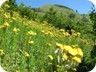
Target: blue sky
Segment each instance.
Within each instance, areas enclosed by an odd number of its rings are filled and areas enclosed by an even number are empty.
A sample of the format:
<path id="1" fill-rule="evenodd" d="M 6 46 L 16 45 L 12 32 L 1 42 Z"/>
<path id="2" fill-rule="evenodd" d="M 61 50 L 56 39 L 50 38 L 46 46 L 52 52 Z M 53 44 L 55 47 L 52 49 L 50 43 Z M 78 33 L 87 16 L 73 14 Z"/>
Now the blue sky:
<path id="1" fill-rule="evenodd" d="M 48 4 L 58 4 L 66 6 L 70 8 L 71 8 L 76 11 L 77 9 L 80 14 L 81 14 L 85 13 L 84 14 L 88 13 L 89 10 L 91 10 L 92 4 L 92 3 L 87 0 L 16 0 L 17 4 L 21 4 L 19 3 L 23 1 L 25 5 L 30 6 L 36 8 L 43 5 Z"/>

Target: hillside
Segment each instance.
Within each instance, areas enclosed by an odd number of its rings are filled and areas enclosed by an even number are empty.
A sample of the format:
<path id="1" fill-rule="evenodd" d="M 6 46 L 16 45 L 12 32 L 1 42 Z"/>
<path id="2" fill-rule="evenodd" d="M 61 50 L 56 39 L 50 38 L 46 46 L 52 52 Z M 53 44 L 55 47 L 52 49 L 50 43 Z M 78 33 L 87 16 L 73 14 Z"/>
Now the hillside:
<path id="1" fill-rule="evenodd" d="M 54 4 L 56 5 L 47 4 L 45 5 L 35 9 L 37 13 L 38 13 L 42 14 L 40 13 L 45 14 L 47 12 L 49 12 L 50 8 L 54 8 L 57 12 L 58 17 L 62 12 L 62 16 L 70 17 L 69 16 L 70 14 L 74 14 L 75 16 L 75 20 L 77 21 L 82 19 L 82 15 L 77 12 L 76 12 L 70 8 L 69 8 L 65 6 Z M 84 15 L 87 16 L 85 17 L 89 19 L 88 15 Z"/>
<path id="2" fill-rule="evenodd" d="M 44 20 L 58 28 L 69 29 L 67 28 L 72 29 L 73 29 L 82 33 L 86 35 L 87 33 L 90 38 L 94 36 L 90 33 L 92 33 L 92 21 L 91 23 L 89 15 L 85 14 L 80 14 L 77 12 L 76 12 L 73 10 L 65 6 L 57 5 L 46 4 L 46 5 L 40 7 L 35 9 L 36 12 L 38 16 L 41 16 L 37 19 L 39 19 L 40 17 L 41 21 L 45 21 Z M 51 12 L 50 9 L 53 9 Z"/>
<path id="3" fill-rule="evenodd" d="M 91 70 L 94 66 L 95 62 L 94 51 L 91 55 L 91 53 L 93 50 L 93 46 L 95 45 L 91 38 L 90 38 L 85 34 L 73 29 L 69 30 L 67 30 L 60 25 L 62 27 L 60 28 L 54 26 L 56 25 L 46 22 L 48 21 L 39 22 L 36 20 L 40 18 L 34 17 L 36 19 L 33 19 L 33 17 L 35 13 L 31 10 L 30 9 L 32 8 L 28 8 L 28 11 L 27 9 L 27 7 L 18 6 L 18 10 L 20 7 L 20 10 L 16 11 L 15 10 L 11 10 L 8 8 L 9 6 L 5 4 L 5 7 L 1 8 L 0 9 L 0 65 L 2 65 L 3 69 L 4 69 L 8 72 L 82 72 Z M 81 14 L 76 13 L 70 9 L 65 7 L 64 8 L 66 12 L 69 11 L 70 13 L 72 12 L 79 16 Z M 53 7 L 55 7 L 60 10 L 57 10 L 60 11 L 61 9 L 61 13 L 63 11 L 63 7 L 54 6 L 52 4 Z M 26 14 L 28 13 L 28 12 L 33 14 L 29 14 L 32 15 L 32 19 L 29 19 Z M 66 20 L 66 23 L 71 20 L 70 19 Z M 45 11 L 43 10 L 39 13 L 43 13 Z M 54 14 L 53 16 L 54 16 L 51 20 L 55 18 Z M 22 13 L 22 12 L 24 12 L 24 17 Z M 64 20 L 60 17 L 60 20 Z M 79 26 L 78 26 L 78 28 L 83 28 Z M 80 29 L 82 31 L 86 30 L 84 29 L 84 30 Z M 48 5 L 47 7 L 49 6 L 52 6 L 51 5 Z M 43 9 L 43 7 L 39 8 L 42 9 Z M 90 27 L 90 26 L 86 28 L 86 29 Z M 57 14 L 59 15 L 59 12 Z M 25 8 L 25 12 L 24 10 Z M 59 20 L 56 22 L 58 22 Z M 66 14 L 67 16 L 67 13 Z M 85 27 L 85 24 L 84 25 Z"/>

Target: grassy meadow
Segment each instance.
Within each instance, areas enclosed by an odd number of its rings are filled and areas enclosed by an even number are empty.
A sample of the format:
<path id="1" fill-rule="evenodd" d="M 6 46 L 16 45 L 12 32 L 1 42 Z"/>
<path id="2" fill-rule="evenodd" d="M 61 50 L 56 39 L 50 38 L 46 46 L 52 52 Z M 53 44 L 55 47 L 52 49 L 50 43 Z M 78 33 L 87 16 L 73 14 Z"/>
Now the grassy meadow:
<path id="1" fill-rule="evenodd" d="M 0 65 L 2 65 L 3 69 L 4 69 L 8 72 L 76 72 L 79 65 L 82 61 L 88 63 L 92 62 L 92 60 L 90 54 L 94 44 L 92 40 L 85 37 L 79 32 L 76 31 L 72 29 L 71 32 L 73 34 L 69 34 L 69 32 L 64 29 L 55 28 L 52 24 L 50 24 L 45 21 L 43 23 L 39 23 L 35 21 L 31 20 L 28 20 L 26 16 L 25 17 L 21 17 L 18 12 L 12 11 L 13 15 L 9 14 L 11 13 L 4 10 L 5 9 L 0 9 Z"/>

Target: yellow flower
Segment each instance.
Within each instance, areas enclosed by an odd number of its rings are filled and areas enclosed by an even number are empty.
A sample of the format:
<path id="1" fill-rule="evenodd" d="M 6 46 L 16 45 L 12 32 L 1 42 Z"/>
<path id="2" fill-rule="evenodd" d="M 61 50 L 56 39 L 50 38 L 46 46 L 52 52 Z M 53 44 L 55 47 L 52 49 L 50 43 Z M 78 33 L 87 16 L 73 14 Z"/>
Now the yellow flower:
<path id="1" fill-rule="evenodd" d="M 14 17 L 11 18 L 14 20 L 16 20 L 16 18 Z"/>
<path id="2" fill-rule="evenodd" d="M 81 33 L 77 32 L 77 36 L 80 36 L 80 34 Z"/>
<path id="3" fill-rule="evenodd" d="M 71 28 L 71 32 L 74 33 L 76 31 L 72 29 Z"/>
<path id="4" fill-rule="evenodd" d="M 43 33 L 46 31 L 42 30 Z"/>
<path id="5" fill-rule="evenodd" d="M 1 48 L 0 50 L 0 56 L 5 54 L 4 53 L 4 52 Z"/>
<path id="6" fill-rule="evenodd" d="M 25 52 L 25 56 L 28 57 L 29 57 L 29 53 L 27 52 Z"/>
<path id="7" fill-rule="evenodd" d="M 34 36 L 32 35 L 36 35 L 36 33 L 32 31 L 29 31 L 28 34 L 29 35 Z"/>
<path id="8" fill-rule="evenodd" d="M 48 62 L 48 65 L 52 65 L 52 63 L 50 62 Z"/>
<path id="9" fill-rule="evenodd" d="M 10 6 L 7 4 L 4 5 L 5 8 L 9 8 Z"/>
<path id="10" fill-rule="evenodd" d="M 78 45 L 76 44 L 74 45 L 70 45 L 74 48 L 78 47 Z"/>
<path id="11" fill-rule="evenodd" d="M 76 68 L 71 68 L 75 71 L 76 71 Z"/>
<path id="12" fill-rule="evenodd" d="M 53 60 L 53 56 L 52 55 L 48 55 L 48 58 L 51 60 Z"/>
<path id="13" fill-rule="evenodd" d="M 73 49 L 72 48 L 72 47 L 68 45 L 64 45 L 63 47 L 65 52 L 67 52 Z"/>
<path id="14" fill-rule="evenodd" d="M 1 24 L 0 28 L 4 28 L 3 24 L 2 26 Z"/>
<path id="15" fill-rule="evenodd" d="M 15 32 L 20 31 L 19 28 L 14 28 L 13 31 Z"/>
<path id="16" fill-rule="evenodd" d="M 16 70 L 16 72 L 20 72 L 20 70 Z"/>
<path id="17" fill-rule="evenodd" d="M 5 19 L 6 18 L 8 18 L 10 17 L 6 14 L 4 14 Z"/>
<path id="18" fill-rule="evenodd" d="M 0 26 L 0 28 L 5 29 L 10 26 L 6 21 L 4 24 Z"/>
<path id="19" fill-rule="evenodd" d="M 77 57 L 73 57 L 72 59 L 77 62 L 80 63 L 81 63 L 81 59 Z"/>
<path id="20" fill-rule="evenodd" d="M 71 35 L 67 32 L 66 32 L 63 34 L 67 37 L 69 37 Z"/>
<path id="21" fill-rule="evenodd" d="M 63 56 L 64 60 L 67 60 L 68 58 L 68 57 L 65 53 Z"/>
<path id="22" fill-rule="evenodd" d="M 69 50 L 69 53 L 74 56 L 77 55 L 77 50 L 75 49 L 71 49 L 73 50 Z"/>
<path id="23" fill-rule="evenodd" d="M 83 55 L 83 53 L 81 49 L 79 48 L 77 48 L 78 55 L 82 57 Z"/>
<path id="24" fill-rule="evenodd" d="M 67 70 L 64 72 L 69 72 Z"/>
<path id="25" fill-rule="evenodd" d="M 45 35 L 48 35 L 49 33 L 50 32 L 45 32 Z"/>
<path id="26" fill-rule="evenodd" d="M 60 29 L 60 32 L 65 32 L 65 30 L 64 29 Z"/>
<path id="27" fill-rule="evenodd" d="M 24 24 L 25 27 L 29 26 L 27 25 L 29 24 Z"/>
<path id="28" fill-rule="evenodd" d="M 32 44 L 34 43 L 34 41 L 30 41 L 27 43 Z"/>
<path id="29" fill-rule="evenodd" d="M 59 65 L 55 65 L 59 68 L 61 68 L 61 66 Z"/>
<path id="30" fill-rule="evenodd" d="M 4 26 L 9 27 L 10 26 L 7 21 L 6 23 L 5 21 Z"/>
<path id="31" fill-rule="evenodd" d="M 56 42 L 56 46 L 59 48 L 63 49 L 63 45 L 59 43 Z"/>
<path id="32" fill-rule="evenodd" d="M 47 44 L 48 46 L 52 46 L 52 44 L 48 43 Z"/>
<path id="33" fill-rule="evenodd" d="M 72 47 L 68 45 L 64 45 L 64 51 L 69 53 L 70 54 L 74 56 L 77 55 L 77 50 L 72 48 Z"/>
<path id="34" fill-rule="evenodd" d="M 43 33 L 46 35 L 49 35 L 53 37 L 54 37 L 54 34 L 52 32 L 48 31 Z"/>

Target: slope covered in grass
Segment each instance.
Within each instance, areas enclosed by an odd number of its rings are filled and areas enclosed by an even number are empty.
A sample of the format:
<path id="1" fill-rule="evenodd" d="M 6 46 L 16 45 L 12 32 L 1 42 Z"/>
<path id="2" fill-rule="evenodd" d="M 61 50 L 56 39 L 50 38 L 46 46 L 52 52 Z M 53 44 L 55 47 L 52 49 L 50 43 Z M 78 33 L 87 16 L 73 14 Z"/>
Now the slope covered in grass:
<path id="1" fill-rule="evenodd" d="M 66 16 L 67 19 L 70 15 L 74 14 L 75 15 L 74 20 L 75 22 L 75 20 L 78 21 L 82 19 L 83 15 L 84 14 L 78 14 L 80 13 L 76 12 L 70 8 L 68 7 L 56 4 L 55 5 L 47 4 L 42 6 L 41 6 L 37 8 L 34 9 L 37 11 L 37 14 L 41 13 L 39 14 L 43 13 L 41 14 L 45 14 L 45 13 L 50 11 L 50 8 L 54 8 L 57 12 L 57 16 L 61 15 L 62 13 L 62 16 Z M 89 19 L 89 17 L 86 13 L 85 16 L 85 17 Z"/>
<path id="2" fill-rule="evenodd" d="M 65 31 L 66 30 L 56 28 L 50 24 L 46 23 L 48 22 L 41 23 L 41 24 L 31 20 L 29 20 L 25 17 L 26 18 L 22 18 L 18 13 L 13 11 L 13 16 L 11 16 L 9 12 L 4 12 L 4 10 L 0 10 L 0 45 L 0 63 L 4 69 L 8 72 L 51 72 L 53 71 L 60 72 L 58 66 L 59 65 L 61 65 L 63 69 L 66 65 L 66 64 L 70 64 L 72 60 L 75 56 L 71 55 L 72 51 L 68 52 L 63 51 L 67 54 L 68 54 L 68 62 L 66 61 L 65 55 L 64 57 L 65 59 L 63 62 L 65 63 L 63 65 L 61 57 L 60 59 L 60 63 L 57 61 L 59 61 L 57 57 L 59 56 L 55 54 L 55 52 L 60 46 L 61 50 L 63 47 L 61 47 L 62 45 L 70 47 L 73 45 L 76 49 L 77 47 L 81 49 L 82 49 L 83 53 L 84 53 L 85 61 L 90 57 L 88 53 L 89 52 L 90 52 L 92 48 L 91 47 L 93 44 L 90 40 L 82 39 L 80 33 L 73 30 L 72 31 L 71 29 L 72 33 L 70 36 L 69 32 Z M 72 67 L 71 70 L 76 71 L 76 69 L 72 69 L 77 67 L 79 63 L 77 62 L 76 61 L 76 65 L 72 66 Z M 81 63 L 82 57 L 81 58 L 79 62 Z M 67 69 L 62 70 L 65 71 L 67 71 Z M 52 61 L 48 60 L 51 59 L 54 61 Z M 73 52 L 74 54 L 74 49 Z M 75 63 L 74 60 L 73 62 Z M 69 65 L 70 66 L 71 68 L 71 65 Z M 49 55 L 49 59 L 48 58 Z M 53 59 L 52 58 L 53 56 Z"/>

